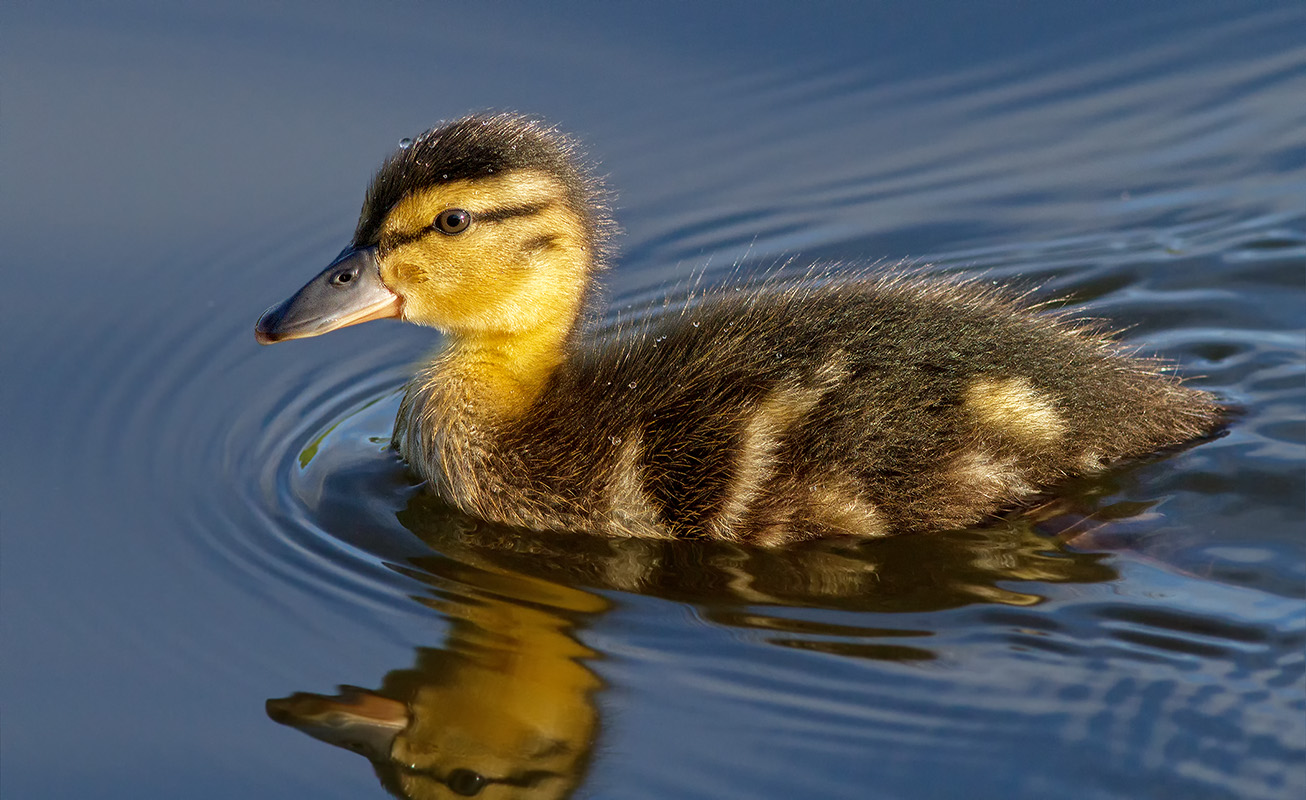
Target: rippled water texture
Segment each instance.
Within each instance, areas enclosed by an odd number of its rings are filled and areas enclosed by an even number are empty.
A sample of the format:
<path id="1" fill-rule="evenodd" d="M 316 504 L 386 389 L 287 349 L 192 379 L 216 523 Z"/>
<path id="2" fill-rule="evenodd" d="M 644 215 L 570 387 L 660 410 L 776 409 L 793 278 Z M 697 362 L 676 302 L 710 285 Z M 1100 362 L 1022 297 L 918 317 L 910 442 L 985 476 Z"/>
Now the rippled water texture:
<path id="1" fill-rule="evenodd" d="M 164 4 L 6 4 L 3 13 L 2 212 L 7 255 L 3 360 L 3 761 L 0 795 L 24 797 L 432 797 L 477 790 L 475 774 L 510 778 L 521 796 L 729 798 L 860 797 L 1295 798 L 1306 792 L 1306 368 L 1306 8 L 1299 3 L 1035 4 L 1017 12 L 963 3 L 793 7 L 450 4 L 404 2 L 368 5 L 230 3 L 215 11 Z M 608 277 L 613 316 L 637 316 L 691 274 L 721 281 L 786 262 L 906 263 L 1013 285 L 1122 328 L 1125 339 L 1243 408 L 1225 438 L 1065 490 L 1059 511 L 950 534 L 766 551 L 700 544 L 654 544 L 501 530 L 450 514 L 423 495 L 386 445 L 405 376 L 439 342 L 433 333 L 385 322 L 263 350 L 252 341 L 254 318 L 323 267 L 349 236 L 367 179 L 389 149 L 442 118 L 492 106 L 542 114 L 583 138 L 617 194 L 624 256 Z"/>

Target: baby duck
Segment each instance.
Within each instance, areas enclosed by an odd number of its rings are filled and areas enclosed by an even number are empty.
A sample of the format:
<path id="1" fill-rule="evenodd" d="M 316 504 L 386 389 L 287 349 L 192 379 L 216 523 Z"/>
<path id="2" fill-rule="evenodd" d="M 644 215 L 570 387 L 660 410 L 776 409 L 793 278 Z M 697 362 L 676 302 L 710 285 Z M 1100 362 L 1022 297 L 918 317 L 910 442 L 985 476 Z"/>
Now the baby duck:
<path id="1" fill-rule="evenodd" d="M 535 120 L 512 114 L 472 115 L 404 141 L 371 181 L 352 242 L 321 274 L 257 321 L 256 338 L 263 344 L 310 336 L 376 318 L 397 318 L 441 330 L 447 345 L 408 383 L 396 422 L 392 444 L 440 498 L 468 515 L 515 526 L 655 537 L 707 537 L 769 545 L 842 533 L 865 536 L 963 527 L 1031 499 L 1062 480 L 1212 434 L 1222 422 L 1222 409 L 1210 394 L 1182 386 L 1155 364 L 1124 356 L 1119 345 L 1081 323 L 1034 311 L 1005 294 L 973 284 L 896 276 L 817 274 L 789 281 L 757 281 L 695 296 L 628 330 L 583 324 L 613 229 L 599 184 L 580 163 L 573 141 Z"/>

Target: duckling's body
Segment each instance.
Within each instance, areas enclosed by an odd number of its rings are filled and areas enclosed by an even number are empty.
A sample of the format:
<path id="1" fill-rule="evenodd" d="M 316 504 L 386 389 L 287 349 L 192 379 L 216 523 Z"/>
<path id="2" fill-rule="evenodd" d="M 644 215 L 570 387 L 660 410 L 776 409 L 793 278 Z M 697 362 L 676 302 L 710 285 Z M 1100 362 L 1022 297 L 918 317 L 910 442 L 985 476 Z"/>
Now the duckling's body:
<path id="1" fill-rule="evenodd" d="M 1114 343 L 1058 317 L 1036 314 L 1001 294 L 969 284 L 894 277 L 818 275 L 779 284 L 757 283 L 710 292 L 628 330 L 587 330 L 581 323 L 609 226 L 594 185 L 576 165 L 568 143 L 547 127 L 513 116 L 472 117 L 429 132 L 387 162 L 372 185 L 352 247 L 295 297 L 259 320 L 261 342 L 312 334 L 379 316 L 396 316 L 444 329 L 450 345 L 408 384 L 393 438 L 399 453 L 446 502 L 483 519 L 540 529 L 576 529 L 639 536 L 696 536 L 774 543 L 834 534 L 872 535 L 963 526 L 1028 499 L 1060 480 L 1200 437 L 1217 428 L 1222 411 L 1208 394 L 1181 386 L 1149 364 L 1122 356 Z M 357 291 L 365 299 L 338 313 L 339 295 Z"/>
<path id="2" fill-rule="evenodd" d="M 1105 463 L 1147 453 L 1208 431 L 1211 417 L 1203 395 L 1160 378 L 1083 333 L 970 286 L 886 280 L 848 279 L 772 290 L 763 287 L 707 298 L 625 335 L 579 339 L 535 399 L 504 420 L 479 410 L 476 382 L 451 375 L 438 362 L 409 383 L 393 437 L 400 452 L 441 496 L 474 516 L 534 528 L 568 528 L 638 535 L 706 536 L 768 542 L 838 533 L 868 535 L 966 525 L 1013 504 L 1069 475 L 1100 471 Z"/>

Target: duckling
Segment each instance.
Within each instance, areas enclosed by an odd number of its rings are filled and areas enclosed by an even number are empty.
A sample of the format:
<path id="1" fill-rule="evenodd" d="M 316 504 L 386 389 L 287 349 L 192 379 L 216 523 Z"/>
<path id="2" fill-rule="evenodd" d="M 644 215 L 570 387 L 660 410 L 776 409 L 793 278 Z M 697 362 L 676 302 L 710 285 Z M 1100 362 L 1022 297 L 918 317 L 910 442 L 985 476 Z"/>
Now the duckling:
<path id="1" fill-rule="evenodd" d="M 1222 423 L 1223 409 L 1210 394 L 1183 386 L 1156 363 L 1133 358 L 1090 325 L 1034 309 L 1003 292 L 964 281 L 932 281 L 916 276 L 815 271 L 798 280 L 756 280 L 687 298 L 631 328 L 606 329 L 590 324 L 596 279 L 607 263 L 613 228 L 602 185 L 583 164 L 574 141 L 538 120 L 513 114 L 473 115 L 425 132 L 390 155 L 370 184 L 351 244 L 320 274 L 256 323 L 261 344 L 315 335 L 372 319 L 397 318 L 444 332 L 446 344 L 408 383 L 395 424 L 392 445 L 440 499 L 472 517 L 515 526 L 649 537 L 702 537 L 770 545 L 831 535 L 873 536 L 967 526 L 1027 502 L 1065 479 L 1211 435 Z"/>

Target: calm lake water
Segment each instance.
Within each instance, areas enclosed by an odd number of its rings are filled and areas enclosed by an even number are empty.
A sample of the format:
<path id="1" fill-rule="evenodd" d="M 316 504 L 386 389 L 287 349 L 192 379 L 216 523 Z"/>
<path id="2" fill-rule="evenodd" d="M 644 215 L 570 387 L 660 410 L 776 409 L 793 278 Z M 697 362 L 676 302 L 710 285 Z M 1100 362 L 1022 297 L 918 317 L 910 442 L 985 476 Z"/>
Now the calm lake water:
<path id="1" fill-rule="evenodd" d="M 382 798 L 388 789 L 427 798 L 476 789 L 466 769 L 516 780 L 480 796 L 623 798 L 1302 798 L 1306 787 L 1306 6 L 1301 3 L 780 4 L 466 4 L 398 1 L 383 3 L 6 3 L 0 14 L 0 224 L 5 234 L 0 608 L 3 631 L 0 794 L 7 798 Z M 1067 513 L 942 535 L 764 551 L 697 544 L 675 546 L 500 531 L 435 509 L 386 446 L 404 377 L 439 341 L 430 331 L 385 322 L 267 349 L 254 344 L 253 320 L 326 264 L 349 238 L 367 179 L 396 143 L 446 118 L 489 107 L 538 113 L 581 137 L 617 193 L 623 255 L 607 281 L 614 313 L 633 314 L 694 273 L 756 272 L 782 262 L 908 262 L 1018 286 L 1125 329 L 1124 337 L 1245 410 L 1223 439 L 1064 490 Z M 343 726 L 360 757 L 277 722 Z M 431 773 L 394 766 L 390 750 L 450 757 Z"/>

